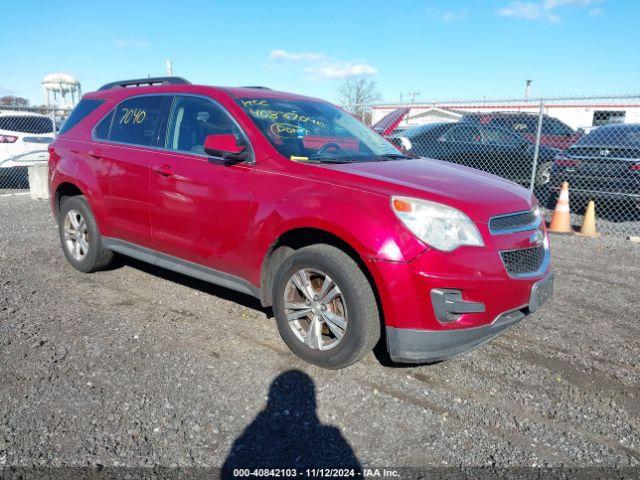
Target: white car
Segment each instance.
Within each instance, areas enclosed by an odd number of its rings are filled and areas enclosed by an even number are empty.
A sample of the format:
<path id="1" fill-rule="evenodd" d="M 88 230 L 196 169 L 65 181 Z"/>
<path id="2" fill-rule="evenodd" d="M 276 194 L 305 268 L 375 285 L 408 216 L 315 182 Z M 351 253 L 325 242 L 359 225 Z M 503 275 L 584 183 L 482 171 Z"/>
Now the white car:
<path id="1" fill-rule="evenodd" d="M 27 166 L 48 161 L 48 144 L 54 140 L 54 125 L 52 119 L 39 113 L 15 110 L 0 110 L 0 188 L 18 188 L 27 186 Z"/>

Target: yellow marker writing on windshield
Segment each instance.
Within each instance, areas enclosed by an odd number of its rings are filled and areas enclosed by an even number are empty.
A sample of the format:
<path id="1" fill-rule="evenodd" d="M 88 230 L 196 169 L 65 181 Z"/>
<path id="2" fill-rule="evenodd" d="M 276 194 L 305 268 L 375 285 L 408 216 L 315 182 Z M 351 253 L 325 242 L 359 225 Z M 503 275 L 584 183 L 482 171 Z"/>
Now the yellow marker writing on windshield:
<path id="1" fill-rule="evenodd" d="M 308 157 L 302 156 L 293 156 L 293 155 L 289 158 L 293 161 L 308 161 L 309 159 Z"/>

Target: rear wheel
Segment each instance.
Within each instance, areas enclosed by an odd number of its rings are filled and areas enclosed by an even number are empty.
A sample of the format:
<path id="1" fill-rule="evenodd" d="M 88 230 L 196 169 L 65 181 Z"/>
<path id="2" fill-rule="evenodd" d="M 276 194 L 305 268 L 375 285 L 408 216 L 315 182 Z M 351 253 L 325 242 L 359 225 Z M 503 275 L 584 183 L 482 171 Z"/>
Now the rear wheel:
<path id="1" fill-rule="evenodd" d="M 343 368 L 356 362 L 373 349 L 380 337 L 380 319 L 374 294 L 367 278 L 354 260 L 342 250 L 329 245 L 314 245 L 300 249 L 286 259 L 276 273 L 273 291 L 273 307 L 279 331 L 284 341 L 294 353 L 307 362 L 329 369 Z"/>
<path id="2" fill-rule="evenodd" d="M 65 256 L 71 265 L 78 270 L 84 272 L 92 272 L 105 267 L 110 263 L 113 257 L 113 253 L 102 245 L 102 240 L 96 223 L 87 201 L 84 196 L 79 195 L 63 199 L 60 209 L 58 222 L 60 239 Z"/>

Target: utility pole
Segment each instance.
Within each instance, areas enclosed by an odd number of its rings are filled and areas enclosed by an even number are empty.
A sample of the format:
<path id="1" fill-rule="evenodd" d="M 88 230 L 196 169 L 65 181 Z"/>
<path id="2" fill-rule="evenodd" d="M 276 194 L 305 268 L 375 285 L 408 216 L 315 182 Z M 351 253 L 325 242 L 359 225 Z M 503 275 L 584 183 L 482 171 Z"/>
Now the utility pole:
<path id="1" fill-rule="evenodd" d="M 525 95 L 525 100 L 529 100 L 530 94 L 530 89 L 532 81 L 533 80 L 526 80 Z"/>
<path id="2" fill-rule="evenodd" d="M 172 76 L 173 74 L 173 66 L 172 61 L 171 59 L 167 59 L 166 62 L 166 70 L 167 76 Z"/>

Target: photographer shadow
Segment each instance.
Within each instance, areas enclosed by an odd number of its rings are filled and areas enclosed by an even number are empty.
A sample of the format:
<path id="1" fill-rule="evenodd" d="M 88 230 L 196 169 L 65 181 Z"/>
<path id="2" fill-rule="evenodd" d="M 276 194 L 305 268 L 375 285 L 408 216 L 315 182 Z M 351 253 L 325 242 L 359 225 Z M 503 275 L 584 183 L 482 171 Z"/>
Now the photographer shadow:
<path id="1" fill-rule="evenodd" d="M 299 473 L 307 468 L 354 468 L 356 473 L 361 471 L 361 467 L 351 447 L 338 428 L 320 423 L 316 411 L 316 398 L 314 381 L 306 374 L 297 370 L 289 370 L 278 376 L 271 384 L 267 404 L 264 410 L 259 413 L 253 421 L 235 441 L 222 467 L 221 478 L 234 478 L 233 469 L 297 468 Z"/>

